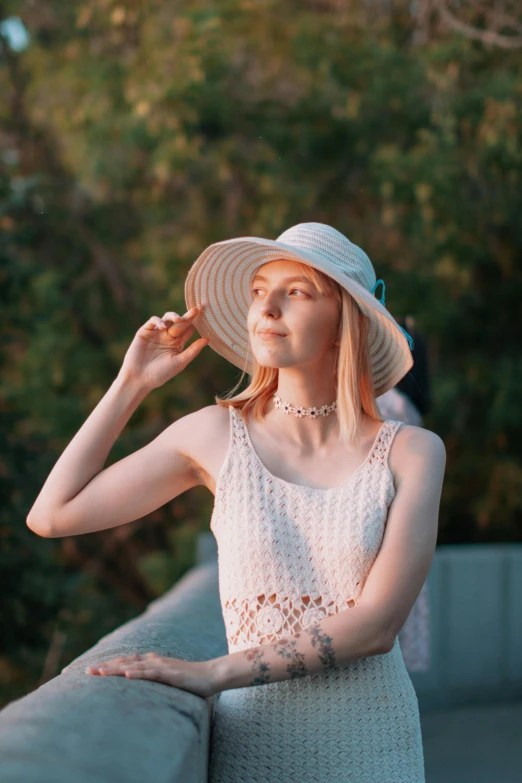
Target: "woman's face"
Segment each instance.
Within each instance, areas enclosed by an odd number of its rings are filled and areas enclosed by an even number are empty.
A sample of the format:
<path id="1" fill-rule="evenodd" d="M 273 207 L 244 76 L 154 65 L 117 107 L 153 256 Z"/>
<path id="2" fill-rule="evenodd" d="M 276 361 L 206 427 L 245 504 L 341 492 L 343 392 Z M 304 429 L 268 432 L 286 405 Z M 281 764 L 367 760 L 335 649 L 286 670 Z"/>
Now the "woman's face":
<path id="1" fill-rule="evenodd" d="M 333 358 L 338 350 L 334 343 L 338 336 L 338 322 L 341 303 L 332 295 L 321 294 L 308 279 L 302 275 L 302 265 L 298 262 L 286 260 L 275 260 L 260 266 L 253 275 L 251 286 L 252 300 L 248 315 L 247 323 L 252 351 L 259 364 L 266 367 L 281 368 L 302 365 L 319 365 L 325 357 Z M 262 330 L 270 330 L 277 334 L 267 334 Z"/>

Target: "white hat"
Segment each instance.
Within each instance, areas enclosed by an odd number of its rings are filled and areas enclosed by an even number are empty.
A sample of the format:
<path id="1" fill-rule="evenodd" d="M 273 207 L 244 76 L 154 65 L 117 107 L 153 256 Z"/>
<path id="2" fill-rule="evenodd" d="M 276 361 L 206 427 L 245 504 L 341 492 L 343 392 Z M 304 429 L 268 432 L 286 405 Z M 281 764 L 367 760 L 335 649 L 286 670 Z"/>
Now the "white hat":
<path id="1" fill-rule="evenodd" d="M 200 335 L 209 339 L 209 346 L 242 370 L 252 374 L 253 368 L 249 353 L 249 336 L 247 326 L 247 315 L 252 302 L 251 283 L 254 271 L 263 264 L 276 260 L 290 260 L 304 263 L 330 276 L 349 292 L 369 321 L 368 342 L 376 398 L 393 387 L 413 366 L 411 337 L 397 323 L 384 304 L 384 281 L 377 280 L 373 266 L 366 253 L 337 230 L 325 224 L 311 222 L 297 224 L 284 232 L 275 240 L 256 237 L 243 237 L 221 241 L 210 245 L 201 253 L 188 272 L 185 284 L 186 309 L 205 304 L 205 309 L 192 321 Z M 381 301 L 375 297 L 374 291 L 380 282 L 383 290 Z"/>

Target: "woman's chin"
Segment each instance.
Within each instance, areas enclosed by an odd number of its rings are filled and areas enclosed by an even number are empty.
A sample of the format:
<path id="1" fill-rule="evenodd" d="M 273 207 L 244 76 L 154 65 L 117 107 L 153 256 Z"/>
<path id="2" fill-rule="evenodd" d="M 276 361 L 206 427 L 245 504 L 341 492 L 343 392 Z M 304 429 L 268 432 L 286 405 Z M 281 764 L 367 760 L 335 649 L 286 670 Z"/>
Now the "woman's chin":
<path id="1" fill-rule="evenodd" d="M 282 356 L 272 355 L 268 355 L 263 352 L 261 355 L 255 355 L 255 358 L 259 366 L 267 368 L 278 369 L 294 366 L 295 362 L 288 358 L 283 358 Z"/>
<path id="2" fill-rule="evenodd" d="M 274 359 L 269 359 L 265 358 L 261 359 L 256 358 L 257 363 L 260 367 L 276 369 L 280 369 L 281 364 Z"/>

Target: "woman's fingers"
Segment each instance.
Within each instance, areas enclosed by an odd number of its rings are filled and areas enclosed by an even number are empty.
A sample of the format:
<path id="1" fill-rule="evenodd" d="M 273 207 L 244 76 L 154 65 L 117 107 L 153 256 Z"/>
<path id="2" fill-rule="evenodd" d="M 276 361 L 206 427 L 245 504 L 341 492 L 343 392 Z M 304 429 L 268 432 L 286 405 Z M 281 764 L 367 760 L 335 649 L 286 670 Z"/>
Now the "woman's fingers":
<path id="1" fill-rule="evenodd" d="M 178 321 L 189 322 L 201 312 L 202 308 L 196 307 L 190 308 L 182 317 L 177 313 L 173 311 L 169 311 L 164 314 L 163 319 L 165 321 Z"/>
<path id="2" fill-rule="evenodd" d="M 203 312 L 204 305 L 192 307 L 182 316 L 173 311 L 167 311 L 162 318 L 155 316 L 151 316 L 145 324 L 140 328 L 146 330 L 154 330 L 159 329 L 164 330 L 168 328 L 167 324 L 169 321 L 173 325 L 183 327 L 191 326 L 194 318 Z"/>
<path id="3" fill-rule="evenodd" d="M 157 668 L 159 664 L 153 660 L 149 659 L 147 660 L 136 661 L 130 660 L 117 662 L 113 661 L 108 664 L 103 665 L 103 664 L 98 667 L 89 667 L 88 673 L 93 674 L 99 673 L 100 675 L 113 676 L 124 676 L 128 671 L 135 672 L 141 672 L 143 671 Z"/>
<path id="4" fill-rule="evenodd" d="M 159 660 L 161 657 L 157 652 L 148 652 L 143 654 L 135 654 L 120 656 L 98 664 L 89 666 L 87 671 L 91 673 L 95 671 L 106 672 L 117 670 L 119 671 L 122 667 L 149 664 L 151 660 Z"/>
<path id="5" fill-rule="evenodd" d="M 167 329 L 167 325 L 163 323 L 162 319 L 157 316 L 151 316 L 148 320 L 139 330 L 145 330 L 147 331 L 159 329 Z"/>
<path id="6" fill-rule="evenodd" d="M 209 682 L 201 681 L 201 677 L 207 677 L 201 673 L 201 664 L 194 663 L 162 656 L 157 653 L 150 652 L 142 655 L 140 660 L 133 660 L 136 656 L 124 656 L 101 665 L 96 673 L 108 676 L 122 676 L 128 678 L 151 680 L 188 690 L 203 696 L 209 695 Z M 86 673 L 95 673 L 88 669 Z"/>
<path id="7" fill-rule="evenodd" d="M 172 312 L 168 312 L 164 314 L 162 321 L 168 324 L 167 333 L 172 337 L 187 339 L 195 329 L 191 321 L 196 314 L 180 316 L 176 313 Z"/>
<path id="8" fill-rule="evenodd" d="M 195 331 L 195 327 L 193 321 L 197 316 L 201 314 L 204 306 L 190 308 L 182 317 L 173 312 L 166 313 L 163 317 L 163 321 L 170 321 L 167 332 L 170 337 L 177 338 L 180 342 L 182 348 Z"/>
<path id="9" fill-rule="evenodd" d="M 132 654 L 134 655 L 120 656 L 111 660 L 94 665 L 90 665 L 87 669 L 87 673 L 91 673 L 108 669 L 114 666 L 125 664 L 135 664 L 143 660 L 143 654 Z"/>
<path id="10" fill-rule="evenodd" d="M 167 311 L 161 319 L 154 315 L 151 320 L 154 319 L 155 327 L 163 329 L 169 329 L 168 323 L 175 327 L 181 327 L 183 332 L 190 326 L 192 332 L 194 328 L 191 323 L 196 316 L 202 312 L 204 306 L 196 307 L 191 308 L 182 316 L 173 311 Z M 174 334 L 170 336 L 178 336 Z"/>
<path id="11" fill-rule="evenodd" d="M 182 317 L 177 313 L 172 311 L 168 311 L 163 315 L 162 320 L 165 322 L 169 321 L 176 322 L 184 319 Z"/>

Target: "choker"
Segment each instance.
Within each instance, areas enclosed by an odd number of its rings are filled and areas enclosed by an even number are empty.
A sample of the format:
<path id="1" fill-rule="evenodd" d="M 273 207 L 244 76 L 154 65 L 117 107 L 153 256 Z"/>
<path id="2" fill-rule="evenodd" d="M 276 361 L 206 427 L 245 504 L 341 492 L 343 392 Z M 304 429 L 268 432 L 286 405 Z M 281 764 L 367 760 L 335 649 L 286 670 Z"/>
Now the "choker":
<path id="1" fill-rule="evenodd" d="M 314 406 L 306 409 L 300 406 L 294 406 L 289 403 L 283 402 L 277 393 L 274 394 L 275 407 L 282 410 L 286 414 L 292 413 L 297 417 L 304 417 L 317 418 L 320 416 L 327 416 L 331 413 L 337 410 L 337 403 L 335 400 L 332 404 L 323 406 L 318 408 Z"/>

